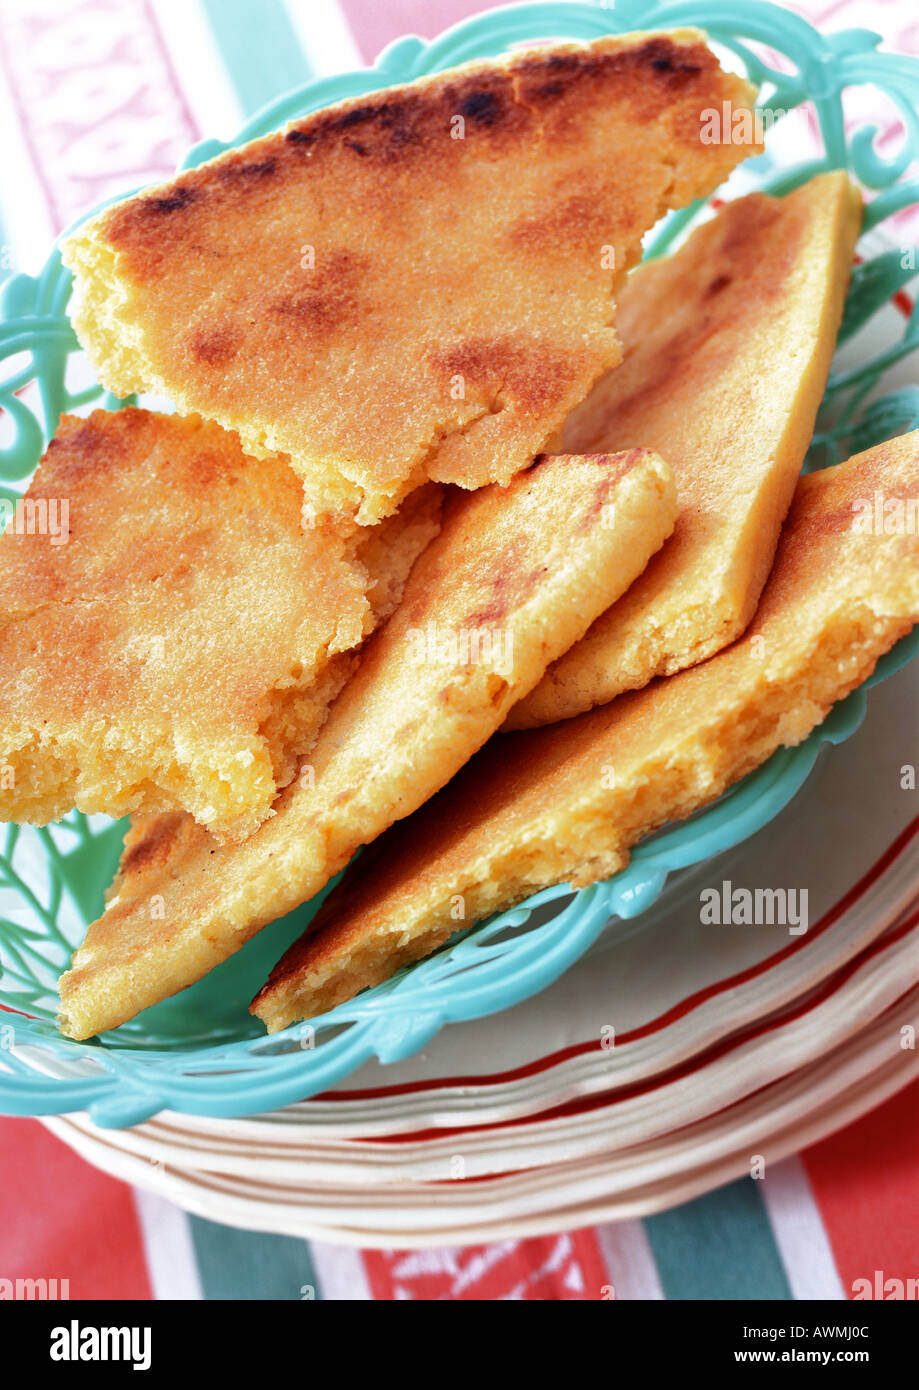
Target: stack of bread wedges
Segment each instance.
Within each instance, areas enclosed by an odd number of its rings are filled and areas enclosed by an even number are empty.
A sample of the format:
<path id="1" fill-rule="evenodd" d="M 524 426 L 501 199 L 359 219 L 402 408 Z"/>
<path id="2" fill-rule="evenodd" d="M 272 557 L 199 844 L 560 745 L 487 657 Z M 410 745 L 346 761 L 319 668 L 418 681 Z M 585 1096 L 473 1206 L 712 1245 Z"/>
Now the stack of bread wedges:
<path id="1" fill-rule="evenodd" d="M 42 826 L 76 810 L 131 818 L 116 879 L 60 984 L 60 1029 L 77 1040 L 114 1028 L 190 985 L 346 871 L 251 1003 L 270 1032 L 321 1014 L 439 947 L 454 934 L 552 884 L 585 885 L 619 872 L 642 837 L 707 805 L 779 748 L 800 743 L 919 619 L 918 528 L 865 525 L 863 499 L 919 500 L 919 433 L 891 440 L 836 466 L 802 476 L 840 325 L 862 214 L 861 196 L 843 172 L 823 172 L 783 196 L 719 197 L 670 255 L 641 260 L 647 234 L 670 212 L 709 200 L 758 145 L 706 138 L 711 110 L 751 110 L 756 92 L 719 63 L 701 32 L 682 30 L 520 50 L 324 109 L 94 215 L 62 244 L 73 278 L 72 322 L 100 381 L 118 397 L 166 397 L 172 412 L 133 407 L 62 418 L 25 496 L 33 515 L 57 516 L 57 528 L 10 525 L 0 540 L 0 819 Z"/>

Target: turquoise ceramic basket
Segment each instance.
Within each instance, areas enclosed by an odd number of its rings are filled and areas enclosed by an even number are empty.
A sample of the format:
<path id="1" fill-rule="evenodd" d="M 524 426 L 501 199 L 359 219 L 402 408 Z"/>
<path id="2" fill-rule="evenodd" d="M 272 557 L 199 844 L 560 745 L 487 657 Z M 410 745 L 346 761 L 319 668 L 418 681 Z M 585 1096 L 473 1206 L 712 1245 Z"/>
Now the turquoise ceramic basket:
<path id="1" fill-rule="evenodd" d="M 634 918 L 656 900 L 670 873 L 739 844 L 787 806 L 809 774 L 822 743 L 840 743 L 857 729 L 866 708 L 866 686 L 841 703 L 805 744 L 779 753 L 709 810 L 639 846 L 627 871 L 573 895 L 565 888 L 551 889 L 457 937 L 440 952 L 322 1017 L 268 1038 L 247 1013 L 247 1003 L 279 955 L 317 908 L 315 901 L 271 927 L 202 982 L 110 1034 L 80 1045 L 60 1038 L 54 1027 L 55 981 L 89 920 L 97 915 L 118 854 L 122 826 L 77 814 L 52 829 L 5 827 L 0 872 L 0 1002 L 13 1013 L 0 1014 L 0 1112 L 42 1115 L 87 1109 L 102 1126 L 133 1125 L 163 1108 L 215 1116 L 249 1115 L 308 1097 L 337 1083 L 371 1057 L 390 1063 L 423 1047 L 444 1024 L 497 1012 L 545 988 L 582 955 L 614 918 Z M 826 168 L 847 167 L 872 196 L 866 224 L 869 230 L 919 198 L 919 182 L 910 166 L 919 155 L 919 61 L 877 51 L 880 36 L 861 29 L 822 37 L 808 23 L 771 3 L 623 0 L 615 4 L 521 4 L 472 18 L 430 43 L 406 37 L 387 49 L 374 68 L 313 82 L 277 100 L 248 122 L 235 143 L 241 143 L 326 104 L 504 51 L 512 44 L 549 38 L 590 39 L 612 32 L 697 25 L 736 56 L 759 88 L 764 111 L 791 111 L 812 100 L 822 133 L 824 154 L 805 163 L 778 162 L 769 152 L 749 165 L 765 190 L 784 192 Z M 13 498 L 30 475 L 61 414 L 100 400 L 111 409 L 123 405 L 95 385 L 74 394 L 67 386 L 68 363 L 80 351 L 66 313 L 72 283 L 55 249 L 37 278 L 17 276 L 5 286 L 0 327 L 0 401 L 13 435 L 0 454 L 0 494 Z M 919 387 L 884 392 L 885 372 L 919 345 L 919 314 L 914 311 L 871 358 L 831 377 L 824 416 L 834 423 L 815 438 L 809 466 L 824 464 L 919 424 Z M 848 339 L 879 312 L 916 271 L 892 249 L 858 266 L 849 296 L 842 338 Z M 892 159 L 879 155 L 872 126 L 845 133 L 841 94 L 862 83 L 882 89 L 903 119 L 906 137 Z M 649 251 L 658 255 L 701 213 L 699 205 L 670 216 Z M 889 654 L 867 686 L 891 674 L 918 651 L 916 634 Z M 211 140 L 191 150 L 184 165 L 193 166 L 227 147 Z M 36 413 L 17 393 L 37 382 Z M 765 61 L 765 52 L 786 56 L 782 72 Z"/>

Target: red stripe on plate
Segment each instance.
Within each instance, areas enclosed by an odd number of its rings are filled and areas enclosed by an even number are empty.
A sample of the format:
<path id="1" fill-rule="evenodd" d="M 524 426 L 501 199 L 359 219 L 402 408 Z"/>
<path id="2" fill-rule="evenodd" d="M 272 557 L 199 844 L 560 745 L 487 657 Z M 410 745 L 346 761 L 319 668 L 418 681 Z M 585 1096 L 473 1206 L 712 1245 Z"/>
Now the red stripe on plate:
<path id="1" fill-rule="evenodd" d="M 0 1279 L 68 1280 L 70 1299 L 117 1300 L 149 1300 L 152 1296 L 138 1224 L 129 1186 L 92 1168 L 34 1120 L 0 1117 Z"/>
<path id="2" fill-rule="evenodd" d="M 913 311 L 913 304 L 906 292 L 901 290 L 894 296 L 892 302 L 908 319 Z"/>
<path id="3" fill-rule="evenodd" d="M 612 1286 L 594 1231 L 586 1229 L 557 1236 L 466 1247 L 417 1251 L 362 1251 L 362 1257 L 374 1300 L 472 1301 L 519 1300 L 558 1301 L 596 1300 L 612 1296 Z"/>
<path id="4" fill-rule="evenodd" d="M 866 1290 L 855 1281 L 868 1280 L 871 1297 L 894 1297 L 898 1292 L 896 1285 L 884 1285 L 887 1280 L 919 1280 L 919 1082 L 914 1082 L 871 1114 L 806 1151 L 802 1156 L 831 1245 L 844 1289 L 850 1298 Z M 896 1034 L 891 1039 L 892 1050 L 900 1045 Z"/>
<path id="5" fill-rule="evenodd" d="M 882 953 L 919 927 L 919 908 L 915 908 L 905 920 L 848 962 L 795 1005 L 743 1029 L 675 1067 L 621 1087 L 613 1087 L 590 1096 L 578 1098 L 536 1113 L 485 1124 L 474 1124 L 444 1129 L 431 1128 L 405 1133 L 375 1136 L 369 1142 L 384 1145 L 397 1145 L 473 1132 L 511 1129 L 533 1123 L 585 1114 L 625 1100 L 653 1092 L 693 1074 L 737 1050 L 751 1040 L 766 1035 L 808 1014 L 834 994 L 857 973 L 868 960 Z M 917 986 L 913 979 L 885 1013 L 896 1007 L 900 1000 Z M 368 1142 L 361 1138 L 345 1142 Z"/>
<path id="6" fill-rule="evenodd" d="M 728 977 L 692 994 L 664 1014 L 630 1032 L 619 1034 L 617 1040 L 620 1045 L 650 1036 L 684 1017 L 709 1000 L 757 977 L 803 949 L 827 930 L 874 885 L 919 833 L 918 815 L 867 872 L 818 922 L 813 929 L 778 952 L 744 971 Z M 543 1056 L 512 1070 L 480 1076 L 458 1076 L 372 1088 L 327 1092 L 316 1098 L 326 1101 L 348 1101 L 416 1093 L 448 1086 L 489 1086 L 529 1077 L 561 1062 L 599 1050 L 599 1040 L 595 1038 Z"/>
<path id="7" fill-rule="evenodd" d="M 620 1091 L 613 1090 L 562 1105 L 534 1115 L 526 1115 L 488 1125 L 471 1125 L 448 1130 L 418 1130 L 414 1133 L 377 1137 L 360 1143 L 389 1144 L 405 1144 L 415 1140 L 461 1136 L 467 1133 L 481 1133 L 486 1130 L 506 1130 L 540 1121 L 597 1111 L 608 1105 L 611 1097 L 616 1101 L 630 1098 L 638 1086 L 624 1088 Z M 491 1173 L 482 1173 L 469 1177 L 448 1177 L 430 1180 L 430 1187 L 486 1186 L 527 1173 L 528 1169 L 510 1168 Z M 729 1113 L 753 1096 L 765 1093 L 788 1082 L 788 1073 L 751 1090 L 741 1101 L 735 1101 L 711 1112 L 708 1118 Z M 899 1010 L 903 1000 L 916 991 L 914 982 L 880 1015 L 881 1020 Z M 658 1090 L 660 1084 L 680 1078 L 680 1068 L 649 1087 L 648 1091 Z M 768 1033 L 788 1020 L 793 1015 L 784 1015 L 762 1030 L 763 1034 Z M 731 1051 L 731 1047 L 724 1047 L 721 1051 Z"/>

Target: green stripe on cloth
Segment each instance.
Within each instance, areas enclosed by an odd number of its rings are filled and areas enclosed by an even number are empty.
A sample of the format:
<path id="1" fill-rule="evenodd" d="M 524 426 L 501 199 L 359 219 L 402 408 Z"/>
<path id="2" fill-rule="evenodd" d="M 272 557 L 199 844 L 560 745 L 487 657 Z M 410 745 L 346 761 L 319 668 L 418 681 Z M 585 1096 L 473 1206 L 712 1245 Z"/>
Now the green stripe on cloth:
<path id="1" fill-rule="evenodd" d="M 189 1222 L 205 1300 L 246 1300 L 299 1301 L 309 1297 L 320 1299 L 319 1286 L 307 1242 L 299 1238 L 272 1235 L 224 1226 L 195 1216 L 189 1216 Z"/>
<path id="2" fill-rule="evenodd" d="M 644 1220 L 666 1299 L 678 1300 L 788 1300 L 792 1297 L 756 1180 L 745 1178 L 675 1209 Z"/>
<path id="3" fill-rule="evenodd" d="M 301 48 L 281 0 L 261 0 L 256 7 L 248 0 L 203 0 L 203 7 L 217 43 L 225 68 L 247 117 L 271 99 L 306 81 L 314 74 Z"/>

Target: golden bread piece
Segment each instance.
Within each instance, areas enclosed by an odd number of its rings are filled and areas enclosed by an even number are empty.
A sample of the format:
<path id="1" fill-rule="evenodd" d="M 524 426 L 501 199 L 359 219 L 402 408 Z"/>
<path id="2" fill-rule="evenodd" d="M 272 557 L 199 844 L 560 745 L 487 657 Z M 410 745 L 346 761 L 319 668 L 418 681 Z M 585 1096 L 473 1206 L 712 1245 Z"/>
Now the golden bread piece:
<path id="1" fill-rule="evenodd" d="M 822 721 L 830 707 L 868 677 L 878 660 L 919 618 L 919 535 L 860 531 L 860 515 L 876 494 L 919 503 L 919 431 L 800 481 L 771 576 L 750 633 L 707 663 L 569 721 L 494 739 L 427 807 L 384 837 L 358 861 L 323 905 L 309 930 L 284 956 L 252 1006 L 271 1031 L 325 1011 L 435 949 L 457 930 L 559 882 L 582 886 L 608 877 L 627 866 L 631 846 L 661 825 L 687 817 L 768 758 L 780 745 L 796 746 Z"/>
<path id="2" fill-rule="evenodd" d="M 641 237 L 666 211 L 712 191 L 755 146 L 702 142 L 703 110 L 751 107 L 753 88 L 722 70 L 696 30 L 669 34 L 635 34 L 519 52 L 368 94 L 321 111 L 98 214 L 67 240 L 61 252 L 77 276 L 73 323 L 103 382 L 121 395 L 149 389 L 237 431 L 250 454 L 287 454 L 319 513 L 342 511 L 373 523 L 427 477 L 473 488 L 509 478 L 531 461 L 598 377 L 621 357 L 613 325 L 615 288 L 639 255 Z"/>
<path id="3" fill-rule="evenodd" d="M 103 916 L 91 925 L 61 984 L 61 1027 L 73 1037 L 85 1037 L 123 1022 L 145 1007 L 189 985 L 244 944 L 260 928 L 314 896 L 357 850 L 436 792 L 498 727 L 512 702 L 617 594 L 625 590 L 672 529 L 677 503 L 668 469 L 654 454 L 637 450 L 610 458 L 545 458 L 504 488 L 494 485 L 471 494 L 454 493 L 446 505 L 442 530 L 413 566 L 399 608 L 363 648 L 357 672 L 341 692 L 300 775 L 279 797 L 273 817 L 240 846 L 219 847 L 187 817 L 158 817 L 137 827 L 129 837 L 117 884 Z"/>
<path id="4" fill-rule="evenodd" d="M 254 461 L 242 454 L 237 437 L 201 420 L 127 410 L 64 418 L 25 497 L 34 524 L 9 526 L 0 543 L 0 758 L 7 770 L 0 793 L 0 818 L 43 824 L 74 808 L 113 815 L 185 808 L 217 837 L 239 838 L 255 830 L 311 745 L 332 699 L 351 670 L 353 649 L 375 622 L 373 595 L 379 590 L 384 610 L 406 564 L 404 546 L 419 546 L 437 530 L 434 516 L 424 532 L 424 509 L 437 500 L 423 489 L 405 522 L 397 516 L 382 529 L 399 528 L 399 545 L 368 558 L 372 531 L 358 545 L 319 527 L 301 528 L 302 487 L 282 460 Z M 47 523 L 67 519 L 53 536 Z"/>
<path id="5" fill-rule="evenodd" d="M 624 598 L 599 618 L 585 637 L 550 669 L 535 690 L 510 713 L 507 728 L 530 727 L 567 718 L 707 658 L 741 635 L 754 613 L 812 433 L 832 357 L 861 218 L 861 201 L 843 172 L 821 175 L 782 199 L 755 194 L 728 205 L 669 259 L 645 263 L 629 278 L 620 296 L 617 323 L 626 350 L 623 364 L 604 379 L 565 424 L 560 448 L 569 453 L 644 445 L 658 450 L 674 468 L 681 509 L 674 537 Z"/>

